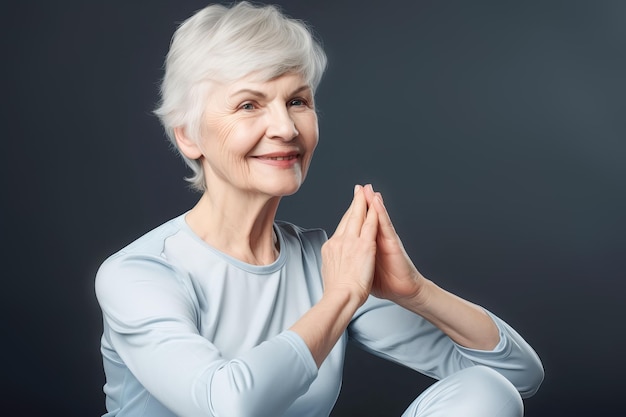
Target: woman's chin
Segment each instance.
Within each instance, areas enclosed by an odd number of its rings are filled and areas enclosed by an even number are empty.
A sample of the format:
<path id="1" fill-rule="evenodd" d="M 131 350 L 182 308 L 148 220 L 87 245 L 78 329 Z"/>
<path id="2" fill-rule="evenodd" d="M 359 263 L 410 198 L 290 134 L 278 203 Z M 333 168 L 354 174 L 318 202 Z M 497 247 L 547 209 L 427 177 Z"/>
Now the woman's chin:
<path id="1" fill-rule="evenodd" d="M 294 194 L 300 189 L 301 185 L 302 184 L 298 184 L 291 187 L 285 187 L 277 191 L 274 195 L 281 197 L 284 197 L 289 196 Z"/>
<path id="2" fill-rule="evenodd" d="M 303 182 L 299 181 L 294 181 L 291 183 L 285 183 L 278 186 L 268 187 L 265 189 L 265 193 L 272 196 L 279 197 L 284 197 L 292 195 L 296 193 L 300 188 Z"/>
<path id="3" fill-rule="evenodd" d="M 303 182 L 303 177 L 298 173 L 297 175 L 293 175 L 280 177 L 265 177 L 262 183 L 258 183 L 258 191 L 262 192 L 269 195 L 277 197 L 282 197 L 295 194 L 301 187 Z"/>

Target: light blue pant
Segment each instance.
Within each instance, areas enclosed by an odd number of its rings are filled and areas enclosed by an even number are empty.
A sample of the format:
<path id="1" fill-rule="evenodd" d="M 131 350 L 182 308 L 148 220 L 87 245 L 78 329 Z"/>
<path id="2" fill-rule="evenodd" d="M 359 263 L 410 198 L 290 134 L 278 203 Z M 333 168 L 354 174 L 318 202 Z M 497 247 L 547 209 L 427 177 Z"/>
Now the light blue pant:
<path id="1" fill-rule="evenodd" d="M 411 404 L 401 417 L 523 417 L 523 405 L 521 397 L 513 385 L 503 376 L 490 368 L 483 366 L 475 366 L 460 371 L 437 382 L 426 390 Z"/>

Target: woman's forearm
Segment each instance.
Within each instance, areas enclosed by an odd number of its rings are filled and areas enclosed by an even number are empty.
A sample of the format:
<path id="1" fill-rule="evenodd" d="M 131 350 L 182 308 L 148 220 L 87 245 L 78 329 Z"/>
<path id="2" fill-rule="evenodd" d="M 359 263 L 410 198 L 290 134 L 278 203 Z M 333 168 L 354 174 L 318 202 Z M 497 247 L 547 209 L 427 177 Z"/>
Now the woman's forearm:
<path id="1" fill-rule="evenodd" d="M 329 294 L 325 293 L 321 300 L 299 319 L 290 329 L 301 337 L 309 348 L 316 363 L 319 368 L 347 327 L 356 311 L 363 301 L 360 297 L 354 295 L 347 291 L 335 291 Z"/>
<path id="2" fill-rule="evenodd" d="M 423 317 L 440 329 L 449 337 L 458 344 L 471 349 L 491 350 L 499 343 L 499 331 L 493 320 L 482 308 L 443 289 L 430 280 L 425 279 L 424 286 L 417 297 L 396 301 L 401 306 Z"/>
<path id="3" fill-rule="evenodd" d="M 334 234 L 321 248 L 322 262 L 321 272 L 324 282 L 324 293 L 321 299 L 289 329 L 301 336 L 309 348 L 319 368 L 347 327 L 356 311 L 365 301 L 370 293 L 373 277 L 378 223 L 376 210 L 367 210 L 367 203 L 363 187 L 356 185 L 354 191 L 354 196 L 351 204 L 341 220 Z"/>

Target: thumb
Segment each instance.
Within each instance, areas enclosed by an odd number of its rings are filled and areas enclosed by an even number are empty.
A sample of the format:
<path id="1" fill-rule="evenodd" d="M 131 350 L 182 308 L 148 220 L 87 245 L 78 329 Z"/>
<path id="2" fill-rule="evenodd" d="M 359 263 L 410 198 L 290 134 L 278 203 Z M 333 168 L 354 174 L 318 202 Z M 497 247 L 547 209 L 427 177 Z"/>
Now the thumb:
<path id="1" fill-rule="evenodd" d="M 382 238 L 387 239 L 398 239 L 398 237 L 394 227 L 387 210 L 383 202 L 381 193 L 377 193 L 372 199 L 372 204 L 378 215 L 379 229 L 378 227 L 379 234 Z"/>

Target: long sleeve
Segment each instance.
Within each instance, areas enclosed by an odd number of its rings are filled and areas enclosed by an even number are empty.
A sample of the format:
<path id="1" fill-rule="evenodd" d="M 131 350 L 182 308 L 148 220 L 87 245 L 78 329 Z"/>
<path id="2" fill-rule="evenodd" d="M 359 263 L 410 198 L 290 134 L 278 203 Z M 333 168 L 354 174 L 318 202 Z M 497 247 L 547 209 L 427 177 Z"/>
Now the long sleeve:
<path id="1" fill-rule="evenodd" d="M 493 314 L 489 313 L 498 327 L 500 335 L 500 342 L 492 351 L 485 351 L 468 349 L 455 343 L 433 325 L 421 317 L 388 301 L 370 297 L 357 313 L 349 327 L 349 336 L 365 350 L 382 357 L 404 365 L 434 378 L 439 379 L 465 368 L 479 364 L 493 368 L 511 381 L 523 397 L 532 396 L 538 389 L 543 379 L 543 367 L 537 355 L 524 339 L 507 324 Z"/>
<path id="2" fill-rule="evenodd" d="M 217 347 L 199 333 L 198 312 L 208 307 L 200 305 L 191 286 L 182 274 L 158 256 L 119 256 L 105 262 L 98 272 L 96 283 L 96 293 L 103 312 L 105 327 L 103 338 L 103 356 L 111 361 L 125 364 L 141 385 L 161 403 L 178 416 L 280 416 L 296 399 L 307 391 L 317 375 L 317 368 L 304 342 L 292 332 L 284 331 L 262 343 L 232 358 L 225 358 Z"/>

